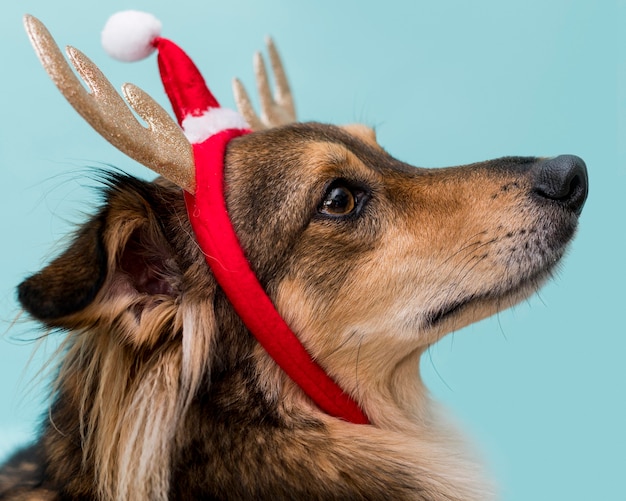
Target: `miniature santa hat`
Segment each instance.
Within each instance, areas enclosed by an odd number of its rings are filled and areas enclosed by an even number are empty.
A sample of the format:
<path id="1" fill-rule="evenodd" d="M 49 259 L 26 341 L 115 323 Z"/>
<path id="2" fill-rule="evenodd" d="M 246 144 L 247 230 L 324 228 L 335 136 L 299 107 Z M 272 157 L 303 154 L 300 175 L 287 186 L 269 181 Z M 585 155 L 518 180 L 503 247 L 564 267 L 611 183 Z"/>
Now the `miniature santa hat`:
<path id="1" fill-rule="evenodd" d="M 278 313 L 251 268 L 228 216 L 224 195 L 223 163 L 227 145 L 231 139 L 252 132 L 243 117 L 235 111 L 221 107 L 206 85 L 204 79 L 195 65 L 183 50 L 171 41 L 160 36 L 161 24 L 152 14 L 135 11 L 127 11 L 114 14 L 106 24 L 102 34 L 102 43 L 106 51 L 115 58 L 124 61 L 138 61 L 158 49 L 158 62 L 162 81 L 179 123 L 193 148 L 195 166 L 196 194 L 185 193 L 187 209 L 196 238 L 217 281 L 236 311 L 250 331 L 269 354 L 289 376 L 325 412 L 353 423 L 364 424 L 370 422 L 356 402 L 340 388 L 312 358 Z"/>
<path id="2" fill-rule="evenodd" d="M 115 14 L 109 18 L 102 32 L 102 45 L 109 55 L 121 61 L 132 62 L 148 57 L 153 51 L 158 50 L 158 63 L 162 81 L 178 121 L 190 142 L 194 144 L 202 142 L 211 136 L 226 130 L 238 130 L 244 133 L 250 132 L 249 126 L 241 115 L 233 110 L 221 107 L 207 86 L 203 77 L 197 67 L 185 52 L 173 42 L 160 36 L 161 22 L 151 14 L 138 11 L 123 11 Z"/>

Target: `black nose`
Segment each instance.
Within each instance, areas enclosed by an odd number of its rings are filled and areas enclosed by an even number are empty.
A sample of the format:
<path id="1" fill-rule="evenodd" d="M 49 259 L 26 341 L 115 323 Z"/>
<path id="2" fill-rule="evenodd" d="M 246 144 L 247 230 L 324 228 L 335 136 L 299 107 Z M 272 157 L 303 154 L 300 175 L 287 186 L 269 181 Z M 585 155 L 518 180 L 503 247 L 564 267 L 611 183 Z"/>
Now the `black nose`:
<path id="1" fill-rule="evenodd" d="M 579 215 L 582 210 L 588 194 L 588 179 L 586 165 L 582 159 L 573 155 L 563 155 L 541 161 L 535 168 L 534 191 L 539 196 L 559 203 Z"/>

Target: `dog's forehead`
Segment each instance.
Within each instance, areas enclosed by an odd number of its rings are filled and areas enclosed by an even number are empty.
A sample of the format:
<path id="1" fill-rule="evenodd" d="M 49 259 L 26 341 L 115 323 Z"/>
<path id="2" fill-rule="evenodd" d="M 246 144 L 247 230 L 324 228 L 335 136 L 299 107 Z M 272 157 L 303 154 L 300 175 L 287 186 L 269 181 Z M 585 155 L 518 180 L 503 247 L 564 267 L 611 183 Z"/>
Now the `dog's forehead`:
<path id="1" fill-rule="evenodd" d="M 346 164 L 355 165 L 359 164 L 365 167 L 368 172 L 384 177 L 407 174 L 411 177 L 415 175 L 418 169 L 395 158 L 381 147 L 376 140 L 375 132 L 369 127 L 358 124 L 332 128 L 333 140 L 333 158 L 343 158 Z"/>
<path id="2" fill-rule="evenodd" d="M 276 131 L 280 135 L 284 134 L 284 139 L 290 142 L 292 147 L 299 149 L 305 154 L 310 162 L 326 166 L 331 168 L 336 166 L 361 163 L 370 170 L 384 175 L 392 171 L 398 172 L 415 173 L 415 168 L 394 158 L 381 147 L 376 140 L 375 132 L 365 125 L 355 124 L 340 126 L 311 122 L 291 125 Z M 283 149 L 288 145 L 281 145 Z"/>

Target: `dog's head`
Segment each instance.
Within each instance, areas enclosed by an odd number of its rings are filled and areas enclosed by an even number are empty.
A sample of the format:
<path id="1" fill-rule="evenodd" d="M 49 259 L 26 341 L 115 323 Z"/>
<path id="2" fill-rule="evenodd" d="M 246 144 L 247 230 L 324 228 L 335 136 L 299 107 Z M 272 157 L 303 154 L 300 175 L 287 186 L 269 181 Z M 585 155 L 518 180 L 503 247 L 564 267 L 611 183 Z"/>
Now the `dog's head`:
<path id="1" fill-rule="evenodd" d="M 296 124 L 255 133 L 231 141 L 226 158 L 227 201 L 229 213 L 251 266 L 278 309 L 316 359 L 350 391 L 365 391 L 364 379 L 386 380 L 392 367 L 414 351 L 423 349 L 446 333 L 508 307 L 531 294 L 549 276 L 573 234 L 588 190 L 585 165 L 578 157 L 534 158 L 506 158 L 449 169 L 419 169 L 395 160 L 376 143 L 371 129 L 313 124 Z M 107 328 L 116 341 L 130 350 L 159 350 L 164 344 L 180 342 L 186 308 L 203 309 L 208 333 L 195 332 L 194 336 L 214 336 L 215 283 L 190 230 L 180 189 L 164 181 L 146 183 L 122 176 L 110 177 L 102 211 L 81 228 L 72 246 L 60 257 L 20 286 L 20 301 L 32 315 L 50 325 L 73 329 Z M 216 329 L 224 335 L 229 329 L 220 324 Z"/>

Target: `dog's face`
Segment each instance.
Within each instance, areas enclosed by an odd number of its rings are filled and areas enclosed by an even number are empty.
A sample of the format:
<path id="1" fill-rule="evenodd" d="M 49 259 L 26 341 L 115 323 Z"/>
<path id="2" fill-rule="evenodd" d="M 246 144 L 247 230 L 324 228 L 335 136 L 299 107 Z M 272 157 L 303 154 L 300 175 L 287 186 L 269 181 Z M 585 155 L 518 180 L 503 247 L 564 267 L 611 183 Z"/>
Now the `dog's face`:
<path id="1" fill-rule="evenodd" d="M 254 271 L 280 313 L 320 365 L 358 402 L 376 425 L 397 430 L 407 426 L 407 414 L 428 420 L 415 368 L 421 352 L 447 332 L 511 306 L 535 291 L 552 271 L 574 233 L 587 192 L 586 168 L 578 157 L 506 158 L 454 168 L 420 170 L 394 159 L 377 144 L 372 131 L 361 126 L 339 127 L 317 124 L 295 124 L 238 137 L 230 142 L 225 159 L 226 197 L 231 220 Z M 164 475 L 169 463 L 154 459 L 129 480 L 128 467 L 136 457 L 173 450 L 171 437 L 192 441 L 207 413 L 182 419 L 197 394 L 217 416 L 237 411 L 248 420 L 308 404 L 248 333 L 217 286 L 193 237 L 181 189 L 162 179 L 149 183 L 122 176 L 109 176 L 102 209 L 78 231 L 72 246 L 52 263 L 20 285 L 19 298 L 25 310 L 48 326 L 70 330 L 59 377 L 57 403 L 52 411 L 55 427 L 45 443 L 58 457 L 81 458 L 76 442 L 100 460 L 86 470 L 87 485 L 76 479 L 75 492 L 89 492 L 89 469 L 94 467 L 102 490 L 110 489 L 112 477 L 118 489 L 144 489 L 141 479 Z M 150 430 L 159 430 L 159 448 Z M 67 465 L 55 475 L 63 481 Z"/>
<path id="2" fill-rule="evenodd" d="M 511 306 L 533 292 L 551 272 L 573 234 L 588 189 L 584 164 L 574 157 L 559 157 L 566 166 L 554 166 L 559 160 L 507 158 L 450 169 L 416 169 L 393 158 L 376 143 L 372 130 L 358 126 L 342 128 L 302 123 L 241 137 L 230 144 L 226 161 L 227 201 L 231 218 L 250 263 L 283 316 L 317 359 L 343 380 L 343 367 L 352 372 L 358 356 L 363 367 L 390 367 L 410 351 L 426 347 L 447 332 Z M 35 286 L 32 278 L 22 286 L 21 302 L 37 317 L 55 324 L 88 308 L 103 284 L 107 284 L 107 301 L 114 302 L 132 295 L 136 319 L 140 311 L 177 298 L 211 280 L 209 269 L 203 269 L 187 226 L 183 203 L 171 201 L 163 207 L 164 194 L 147 201 L 114 186 L 106 212 L 81 230 L 80 249 L 71 248 Z M 179 191 L 161 182 L 157 189 L 177 200 Z M 189 268 L 199 268 L 192 276 L 201 284 L 184 284 Z M 77 259 L 86 261 L 85 266 L 76 268 Z M 57 287 L 68 291 L 51 293 Z"/>

